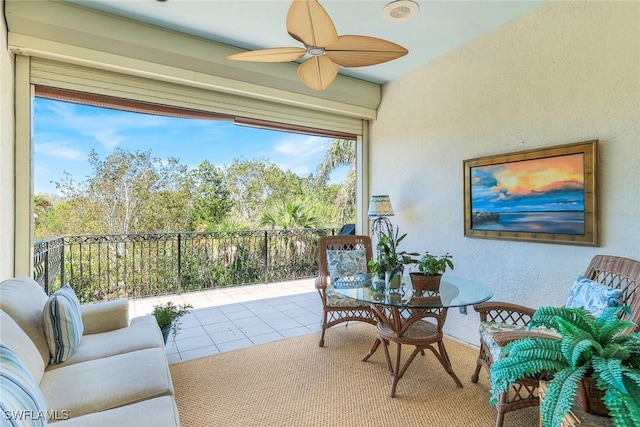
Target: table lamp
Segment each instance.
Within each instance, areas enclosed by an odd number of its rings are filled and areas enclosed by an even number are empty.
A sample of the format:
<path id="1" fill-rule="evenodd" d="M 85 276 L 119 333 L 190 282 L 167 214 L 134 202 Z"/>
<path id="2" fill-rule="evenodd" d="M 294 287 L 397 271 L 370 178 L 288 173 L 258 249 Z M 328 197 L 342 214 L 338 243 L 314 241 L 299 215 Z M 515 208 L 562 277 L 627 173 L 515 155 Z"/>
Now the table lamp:
<path id="1" fill-rule="evenodd" d="M 379 240 L 381 235 L 386 234 L 392 241 L 394 237 L 393 231 L 393 227 L 388 217 L 393 216 L 394 214 L 389 195 L 371 195 L 368 213 L 368 218 L 374 218 L 372 224 L 372 234 L 376 236 Z"/>

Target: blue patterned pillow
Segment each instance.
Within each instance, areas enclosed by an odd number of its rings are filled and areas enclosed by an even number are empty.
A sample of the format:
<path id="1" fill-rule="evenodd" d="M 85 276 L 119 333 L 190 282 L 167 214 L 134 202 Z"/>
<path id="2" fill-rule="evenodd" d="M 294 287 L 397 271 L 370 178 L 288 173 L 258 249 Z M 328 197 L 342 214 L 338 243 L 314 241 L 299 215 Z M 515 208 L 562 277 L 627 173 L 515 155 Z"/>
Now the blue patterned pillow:
<path id="1" fill-rule="evenodd" d="M 65 285 L 49 297 L 45 305 L 43 312 L 44 329 L 51 356 L 51 364 L 63 362 L 73 355 L 79 346 L 83 331 L 83 325 L 79 301 L 73 290 L 69 285 Z"/>
<path id="2" fill-rule="evenodd" d="M 327 250 L 327 261 L 329 274 L 335 286 L 353 285 L 360 286 L 368 279 L 368 274 L 366 254 L 366 250 Z"/>
<path id="3" fill-rule="evenodd" d="M 7 424 L 13 426 L 43 426 L 47 424 L 45 400 L 32 375 L 13 350 L 0 341 L 0 414 Z"/>
<path id="4" fill-rule="evenodd" d="M 621 294 L 621 290 L 610 287 L 586 278 L 579 276 L 575 281 L 569 292 L 569 296 L 565 307 L 574 308 L 581 307 L 592 313 L 595 317 L 599 317 L 607 307 L 617 307 L 619 304 L 619 299 Z"/>

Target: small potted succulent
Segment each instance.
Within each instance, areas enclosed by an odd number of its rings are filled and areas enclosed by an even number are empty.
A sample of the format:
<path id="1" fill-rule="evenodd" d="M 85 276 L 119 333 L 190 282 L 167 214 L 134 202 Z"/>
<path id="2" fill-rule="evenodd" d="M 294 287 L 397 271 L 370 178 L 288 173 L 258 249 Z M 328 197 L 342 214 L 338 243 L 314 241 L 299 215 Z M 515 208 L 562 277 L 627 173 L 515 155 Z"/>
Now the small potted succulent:
<path id="1" fill-rule="evenodd" d="M 162 332 L 164 343 L 166 344 L 170 331 L 174 339 L 180 328 L 181 318 L 193 308 L 191 304 L 177 305 L 170 301 L 166 302 L 166 303 L 154 306 L 154 309 L 151 314 L 155 316 L 157 322 Z"/>
<path id="2" fill-rule="evenodd" d="M 442 276 L 448 268 L 454 270 L 454 265 L 452 261 L 452 255 L 448 253 L 440 256 L 432 255 L 427 251 L 419 258 L 413 258 L 408 262 L 417 266 L 418 271 L 410 273 L 412 284 L 415 291 L 429 291 L 434 292 L 439 290 L 440 282 Z"/>

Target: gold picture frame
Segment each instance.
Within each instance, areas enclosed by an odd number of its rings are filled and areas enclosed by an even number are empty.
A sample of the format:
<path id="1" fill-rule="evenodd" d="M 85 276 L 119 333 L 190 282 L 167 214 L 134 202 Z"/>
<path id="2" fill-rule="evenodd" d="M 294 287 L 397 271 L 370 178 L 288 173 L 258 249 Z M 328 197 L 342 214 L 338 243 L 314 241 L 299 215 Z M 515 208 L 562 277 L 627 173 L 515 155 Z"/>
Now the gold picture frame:
<path id="1" fill-rule="evenodd" d="M 464 235 L 468 237 L 525 241 L 590 246 L 598 246 L 597 183 L 597 165 L 598 139 L 583 142 L 464 160 Z"/>

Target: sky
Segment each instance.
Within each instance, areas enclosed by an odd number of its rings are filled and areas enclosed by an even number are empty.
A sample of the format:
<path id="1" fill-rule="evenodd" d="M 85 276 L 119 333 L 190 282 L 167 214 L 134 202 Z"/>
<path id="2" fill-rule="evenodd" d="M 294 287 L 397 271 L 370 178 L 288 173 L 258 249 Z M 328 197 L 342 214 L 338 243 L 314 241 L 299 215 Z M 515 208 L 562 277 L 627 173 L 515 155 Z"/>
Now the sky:
<path id="1" fill-rule="evenodd" d="M 584 159 L 582 153 L 532 160 L 522 161 L 472 168 L 472 203 L 474 211 L 504 212 L 513 211 L 559 211 L 584 210 Z"/>
<path id="2" fill-rule="evenodd" d="M 75 181 L 83 181 L 92 171 L 87 158 L 92 148 L 96 151 L 100 159 L 104 159 L 116 148 L 127 150 L 151 151 L 152 157 L 162 158 L 175 157 L 191 169 L 195 168 L 205 159 L 218 166 L 230 165 L 234 159 L 265 159 L 277 165 L 283 170 L 289 170 L 303 177 L 316 172 L 332 139 L 328 138 L 237 126 L 229 122 L 174 118 L 113 110 L 39 98 L 34 98 L 33 146 L 34 154 L 34 194 L 56 194 L 55 182 L 61 182 L 65 171 L 69 173 Z M 330 181 L 335 184 L 345 180 L 347 168 L 340 168 L 332 174 Z"/>

